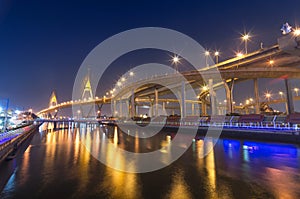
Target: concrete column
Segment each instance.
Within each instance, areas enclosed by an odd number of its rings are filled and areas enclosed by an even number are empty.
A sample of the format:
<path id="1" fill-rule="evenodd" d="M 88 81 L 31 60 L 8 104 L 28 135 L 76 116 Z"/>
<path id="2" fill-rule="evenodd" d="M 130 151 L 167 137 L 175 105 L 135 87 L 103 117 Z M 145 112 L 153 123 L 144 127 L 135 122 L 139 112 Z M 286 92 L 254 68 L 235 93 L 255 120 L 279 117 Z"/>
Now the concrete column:
<path id="1" fill-rule="evenodd" d="M 112 115 L 115 116 L 116 116 L 116 100 L 113 100 L 112 109 L 112 113 L 113 111 Z"/>
<path id="2" fill-rule="evenodd" d="M 139 115 L 139 106 L 135 106 L 135 115 Z"/>
<path id="3" fill-rule="evenodd" d="M 163 112 L 167 114 L 165 106 L 165 102 L 163 102 L 162 106 Z"/>
<path id="4" fill-rule="evenodd" d="M 256 114 L 260 114 L 260 107 L 259 96 L 258 83 L 258 79 L 256 78 L 252 80 L 254 81 L 254 86 L 255 102 L 255 112 Z"/>
<path id="5" fill-rule="evenodd" d="M 159 90 L 155 89 L 155 115 L 157 118 L 158 114 L 158 107 L 159 109 L 158 104 L 158 91 Z"/>
<path id="6" fill-rule="evenodd" d="M 207 107 L 205 101 L 204 103 L 204 99 L 202 99 L 201 107 L 202 113 L 202 115 L 207 115 Z"/>
<path id="7" fill-rule="evenodd" d="M 192 113 L 191 113 L 193 117 L 195 114 L 195 104 L 193 103 L 191 104 L 192 108 L 191 106 L 192 111 L 191 109 Z"/>
<path id="8" fill-rule="evenodd" d="M 186 82 L 182 81 L 181 88 L 181 118 L 184 118 L 186 115 L 186 110 L 185 95 L 185 83 Z"/>
<path id="9" fill-rule="evenodd" d="M 154 117 L 154 107 L 153 109 L 154 104 L 151 100 L 150 105 L 150 117 Z"/>
<path id="10" fill-rule="evenodd" d="M 123 117 L 123 111 L 122 102 L 123 104 L 122 100 L 120 100 L 119 105 L 119 116 L 122 117 Z"/>
<path id="11" fill-rule="evenodd" d="M 233 89 L 234 81 L 232 78 L 231 82 L 228 82 L 228 84 L 225 80 L 224 85 L 226 93 L 226 100 L 227 112 L 225 113 L 232 113 L 234 112 L 233 103 Z"/>
<path id="12" fill-rule="evenodd" d="M 216 98 L 215 93 L 213 89 L 213 79 L 209 79 L 209 85 L 208 83 L 209 88 L 209 92 L 211 101 L 211 113 L 212 115 L 216 115 L 217 112 L 216 107 Z"/>
<path id="13" fill-rule="evenodd" d="M 288 105 L 287 114 L 289 114 L 294 113 L 294 106 L 292 92 L 290 84 L 290 80 L 286 79 L 285 80 L 286 93 L 287 99 L 287 107 Z"/>
<path id="14" fill-rule="evenodd" d="M 131 92 L 131 107 L 130 105 L 131 109 L 130 107 L 130 113 L 131 117 L 134 117 L 135 115 L 135 94 L 133 89 Z"/>

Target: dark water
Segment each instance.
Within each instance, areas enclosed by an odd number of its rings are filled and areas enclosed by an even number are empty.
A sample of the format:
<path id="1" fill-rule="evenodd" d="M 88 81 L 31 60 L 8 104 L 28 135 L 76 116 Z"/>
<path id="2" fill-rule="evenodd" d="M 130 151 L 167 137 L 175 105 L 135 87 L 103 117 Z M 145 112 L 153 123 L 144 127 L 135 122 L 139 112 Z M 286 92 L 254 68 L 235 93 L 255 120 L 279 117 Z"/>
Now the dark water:
<path id="1" fill-rule="evenodd" d="M 167 145 L 170 141 L 170 135 L 174 136 L 173 132 L 164 132 L 147 141 L 129 136 L 124 133 L 117 132 L 113 127 L 104 128 L 104 133 L 97 128 L 88 128 L 78 128 L 55 131 L 51 130 L 45 131 L 41 130 L 34 135 L 27 150 L 12 162 L 2 162 L 0 168 L 10 167 L 12 174 L 7 176 L 7 183 L 2 191 L 0 198 L 139 198 L 253 198 L 300 198 L 300 150 L 299 146 L 294 145 L 220 139 L 214 148 L 205 158 L 201 158 L 204 148 L 213 142 L 200 140 L 195 141 L 179 159 L 169 166 L 157 171 L 139 174 L 120 172 L 106 166 L 90 155 L 89 150 L 100 151 L 110 158 L 114 159 L 116 164 L 123 165 L 130 164 L 127 160 L 119 158 L 108 150 L 104 151 L 101 147 L 106 140 L 120 147 L 131 151 L 144 152 L 155 150 Z M 2 179 L 6 175 L 0 175 Z M 85 145 L 81 144 L 84 139 Z"/>

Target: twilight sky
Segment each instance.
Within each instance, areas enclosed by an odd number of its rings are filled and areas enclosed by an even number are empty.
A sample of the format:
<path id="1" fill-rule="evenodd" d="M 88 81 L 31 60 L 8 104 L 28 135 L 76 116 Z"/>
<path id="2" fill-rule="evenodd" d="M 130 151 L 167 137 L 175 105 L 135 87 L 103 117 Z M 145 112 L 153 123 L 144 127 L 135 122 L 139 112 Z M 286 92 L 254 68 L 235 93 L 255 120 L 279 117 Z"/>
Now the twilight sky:
<path id="1" fill-rule="evenodd" d="M 238 0 L 176 1 L 163 0 L 115 1 L 76 1 L 0 0 L 0 98 L 9 98 L 12 106 L 22 107 L 26 109 L 31 107 L 36 111 L 47 106 L 52 89 L 57 91 L 59 101 L 70 100 L 72 95 L 72 89 L 76 73 L 85 57 L 94 47 L 104 40 L 113 35 L 126 30 L 134 28 L 151 26 L 169 28 L 179 31 L 193 38 L 206 48 L 213 50 L 217 49 L 222 52 L 220 59 L 224 59 L 233 55 L 233 51 L 244 48 L 239 38 L 244 31 L 250 31 L 253 36 L 249 46 L 249 51 L 258 49 L 261 41 L 266 46 L 274 45 L 281 34 L 280 29 L 283 23 L 288 22 L 293 26 L 300 23 L 300 0 L 272 1 L 250 0 Z M 140 60 L 125 59 L 114 64 L 115 71 L 125 72 L 124 68 L 140 63 Z M 115 81 L 117 77 L 111 75 L 111 82 Z"/>

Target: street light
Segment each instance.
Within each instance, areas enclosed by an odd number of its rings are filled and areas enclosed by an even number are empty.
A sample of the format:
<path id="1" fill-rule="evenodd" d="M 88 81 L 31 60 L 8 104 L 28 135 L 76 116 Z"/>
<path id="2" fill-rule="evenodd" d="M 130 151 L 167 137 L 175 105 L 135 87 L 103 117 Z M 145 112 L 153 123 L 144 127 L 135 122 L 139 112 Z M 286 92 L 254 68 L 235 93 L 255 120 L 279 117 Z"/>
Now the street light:
<path id="1" fill-rule="evenodd" d="M 220 53 L 219 51 L 216 51 L 214 54 L 216 58 L 216 64 L 218 64 L 218 61 L 220 60 L 218 60 Z"/>
<path id="2" fill-rule="evenodd" d="M 266 101 L 270 101 L 271 95 L 271 93 L 267 93 L 269 92 L 265 93 L 265 98 L 268 100 Z"/>
<path id="3" fill-rule="evenodd" d="M 296 94 L 297 97 L 298 95 L 299 88 L 294 88 L 294 90 Z"/>
<path id="4" fill-rule="evenodd" d="M 236 55 L 236 57 L 240 58 L 243 57 L 244 54 L 241 52 L 237 52 Z"/>
<path id="5" fill-rule="evenodd" d="M 279 91 L 279 95 L 281 96 L 281 99 L 283 99 L 283 92 L 281 91 Z"/>
<path id="6" fill-rule="evenodd" d="M 300 36 L 300 29 L 298 28 L 296 28 L 293 33 L 295 37 L 296 35 L 296 37 L 299 36 Z"/>
<path id="7" fill-rule="evenodd" d="M 204 92 L 209 90 L 209 89 L 207 85 L 203 85 L 205 86 L 202 86 L 202 91 Z"/>
<path id="8" fill-rule="evenodd" d="M 131 76 L 134 76 L 134 73 L 132 71 L 128 74 Z"/>
<path id="9" fill-rule="evenodd" d="M 242 35 L 242 40 L 244 41 L 245 45 L 245 54 L 247 54 L 247 44 L 250 37 L 250 35 L 248 34 L 244 34 L 246 35 Z"/>
<path id="10" fill-rule="evenodd" d="M 205 54 L 206 67 L 208 67 L 208 58 L 210 54 L 210 52 L 206 50 L 204 54 Z"/>
<path id="11" fill-rule="evenodd" d="M 176 73 L 178 70 L 177 64 L 178 64 L 180 60 L 181 59 L 177 56 L 179 55 L 175 55 L 172 59 L 172 64 L 176 65 L 175 66 Z"/>

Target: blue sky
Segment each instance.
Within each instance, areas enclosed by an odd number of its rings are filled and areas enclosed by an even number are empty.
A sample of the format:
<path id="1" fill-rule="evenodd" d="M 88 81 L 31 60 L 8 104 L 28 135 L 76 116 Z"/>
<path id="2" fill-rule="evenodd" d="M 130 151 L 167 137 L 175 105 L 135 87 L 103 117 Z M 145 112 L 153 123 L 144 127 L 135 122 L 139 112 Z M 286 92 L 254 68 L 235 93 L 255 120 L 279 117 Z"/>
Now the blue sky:
<path id="1" fill-rule="evenodd" d="M 230 0 L 224 1 L 217 0 L 205 1 L 142 1 L 43 1 L 1 0 L 0 5 L 0 98 L 10 98 L 12 104 L 21 107 L 39 109 L 47 106 L 50 94 L 53 89 L 57 90 L 59 100 L 62 101 L 71 99 L 73 83 L 77 71 L 86 55 L 97 45 L 102 41 L 111 36 L 125 30 L 140 27 L 152 26 L 170 28 L 181 32 L 193 38 L 205 47 L 212 50 L 219 49 L 222 53 L 221 59 L 232 56 L 234 51 L 243 48 L 239 38 L 243 30 L 250 31 L 253 36 L 252 40 L 249 44 L 250 51 L 258 49 L 261 41 L 266 46 L 274 45 L 281 34 L 280 29 L 282 24 L 288 21 L 292 25 L 300 23 L 300 2 L 296 0 L 276 1 L 261 1 L 257 0 L 239 1 Z M 114 67 L 122 73 L 122 67 L 128 67 L 135 64 L 135 61 L 125 62 Z M 111 79 L 117 78 L 112 75 Z"/>

